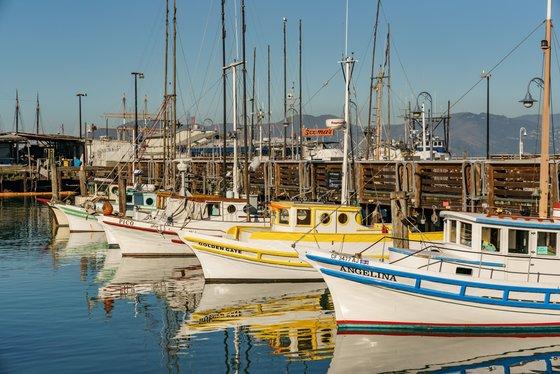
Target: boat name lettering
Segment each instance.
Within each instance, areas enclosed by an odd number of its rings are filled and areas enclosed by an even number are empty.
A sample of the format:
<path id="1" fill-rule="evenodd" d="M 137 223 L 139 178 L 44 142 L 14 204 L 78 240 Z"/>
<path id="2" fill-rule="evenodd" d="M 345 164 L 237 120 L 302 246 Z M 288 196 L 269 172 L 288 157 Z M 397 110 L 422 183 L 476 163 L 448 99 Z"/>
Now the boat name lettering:
<path id="1" fill-rule="evenodd" d="M 348 273 L 359 274 L 357 275 L 367 276 L 380 279 L 392 281 L 396 282 L 397 280 L 395 275 L 379 272 L 367 270 L 360 269 L 349 267 L 341 266 L 340 271 L 342 271 Z"/>
<path id="2" fill-rule="evenodd" d="M 202 246 L 214 249 L 218 249 L 217 250 L 230 252 L 240 254 L 242 253 L 242 251 L 234 248 L 229 248 L 221 246 L 208 243 L 201 242 L 197 243 Z"/>
<path id="3" fill-rule="evenodd" d="M 119 224 L 124 225 L 130 226 L 134 226 L 134 222 L 133 220 L 125 219 L 119 219 Z"/>
<path id="4" fill-rule="evenodd" d="M 366 259 L 362 259 L 357 257 L 345 255 L 341 255 L 336 253 L 332 253 L 331 255 L 331 259 L 334 259 L 349 262 L 368 265 L 370 261 Z"/>

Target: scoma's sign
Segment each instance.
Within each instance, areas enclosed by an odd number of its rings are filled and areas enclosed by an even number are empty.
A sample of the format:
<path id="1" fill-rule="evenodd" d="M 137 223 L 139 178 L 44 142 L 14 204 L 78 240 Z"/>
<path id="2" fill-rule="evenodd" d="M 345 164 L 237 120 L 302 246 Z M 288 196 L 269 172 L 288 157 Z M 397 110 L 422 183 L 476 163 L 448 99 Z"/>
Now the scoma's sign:
<path id="1" fill-rule="evenodd" d="M 304 128 L 302 133 L 304 137 L 314 137 L 329 136 L 333 136 L 334 134 L 334 129 L 332 128 L 326 128 L 316 129 Z"/>

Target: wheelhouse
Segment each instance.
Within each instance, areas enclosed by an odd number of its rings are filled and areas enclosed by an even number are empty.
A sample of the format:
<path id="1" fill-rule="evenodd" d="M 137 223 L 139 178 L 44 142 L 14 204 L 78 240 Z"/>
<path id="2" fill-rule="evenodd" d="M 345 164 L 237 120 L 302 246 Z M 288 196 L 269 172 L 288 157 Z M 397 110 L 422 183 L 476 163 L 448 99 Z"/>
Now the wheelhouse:
<path id="1" fill-rule="evenodd" d="M 444 240 L 455 248 L 474 252 L 491 253 L 506 255 L 536 257 L 559 257 L 559 244 L 560 222 L 550 219 L 540 219 L 525 217 L 476 214 L 449 212 L 441 212 L 444 219 Z"/>

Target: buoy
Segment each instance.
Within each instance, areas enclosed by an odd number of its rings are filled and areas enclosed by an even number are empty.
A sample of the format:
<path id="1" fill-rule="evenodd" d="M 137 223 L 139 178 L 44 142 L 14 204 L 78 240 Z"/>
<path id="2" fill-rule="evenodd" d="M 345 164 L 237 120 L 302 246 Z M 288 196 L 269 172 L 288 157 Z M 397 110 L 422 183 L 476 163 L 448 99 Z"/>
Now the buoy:
<path id="1" fill-rule="evenodd" d="M 113 213 L 113 207 L 111 203 L 107 200 L 105 200 L 102 207 L 103 215 L 108 216 L 112 215 Z"/>

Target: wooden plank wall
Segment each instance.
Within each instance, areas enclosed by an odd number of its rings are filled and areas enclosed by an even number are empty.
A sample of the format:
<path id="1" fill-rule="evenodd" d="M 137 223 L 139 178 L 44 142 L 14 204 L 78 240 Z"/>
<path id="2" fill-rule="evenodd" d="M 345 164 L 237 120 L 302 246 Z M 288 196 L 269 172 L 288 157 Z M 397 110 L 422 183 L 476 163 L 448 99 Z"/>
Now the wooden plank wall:
<path id="1" fill-rule="evenodd" d="M 360 161 L 355 164 L 355 193 L 360 204 L 378 204 L 390 206 L 390 192 L 405 191 L 410 198 L 412 206 L 418 209 L 447 209 L 467 211 L 481 211 L 487 207 L 518 213 L 528 209 L 532 214 L 536 214 L 538 207 L 538 190 L 539 170 L 538 163 L 533 160 L 514 161 L 510 160 L 492 160 L 488 162 L 475 160 L 459 160 L 455 161 Z M 264 161 L 254 171 L 250 171 L 250 180 L 251 192 L 264 194 L 268 199 L 287 199 L 337 202 L 340 198 L 340 189 L 341 161 Z M 216 193 L 212 189 L 220 184 L 207 182 L 221 180 L 221 161 L 196 160 L 191 169 L 191 193 Z M 555 161 L 550 163 L 551 203 L 558 200 L 559 192 L 559 164 Z M 210 167 L 206 164 L 213 162 L 218 165 Z M 232 163 L 228 162 L 228 171 L 231 171 Z"/>

